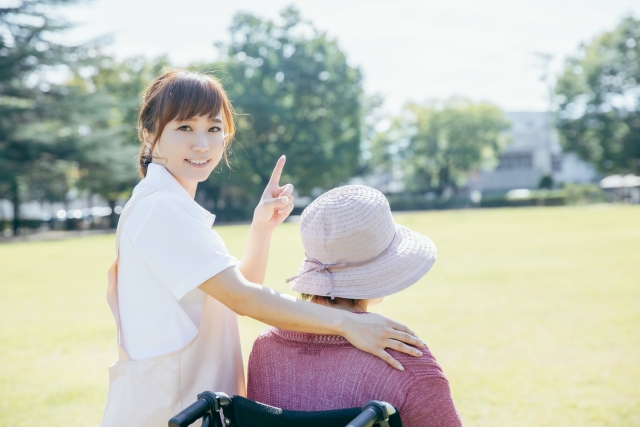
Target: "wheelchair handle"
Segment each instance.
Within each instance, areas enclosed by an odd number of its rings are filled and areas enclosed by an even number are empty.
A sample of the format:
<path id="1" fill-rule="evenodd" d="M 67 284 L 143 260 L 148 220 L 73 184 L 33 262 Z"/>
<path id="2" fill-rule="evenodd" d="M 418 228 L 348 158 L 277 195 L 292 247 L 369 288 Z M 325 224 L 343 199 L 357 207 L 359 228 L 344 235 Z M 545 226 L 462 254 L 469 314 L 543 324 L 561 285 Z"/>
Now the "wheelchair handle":
<path id="1" fill-rule="evenodd" d="M 206 399 L 203 398 L 198 400 L 170 419 L 168 423 L 169 427 L 186 427 L 190 425 L 200 418 L 207 414 L 210 409 L 210 402 Z"/>
<path id="2" fill-rule="evenodd" d="M 186 427 L 190 425 L 200 418 L 204 417 L 208 414 L 213 415 L 218 413 L 221 406 L 225 406 L 231 403 L 233 401 L 224 393 L 214 393 L 206 391 L 197 396 L 198 400 L 170 419 L 168 423 L 168 427 Z M 209 422 L 213 421 L 209 416 Z"/>
<path id="3" fill-rule="evenodd" d="M 390 416 L 396 412 L 393 406 L 386 402 L 374 401 L 370 401 L 363 407 L 363 411 L 345 427 L 371 427 L 378 423 L 382 427 L 389 427 L 388 421 Z"/>

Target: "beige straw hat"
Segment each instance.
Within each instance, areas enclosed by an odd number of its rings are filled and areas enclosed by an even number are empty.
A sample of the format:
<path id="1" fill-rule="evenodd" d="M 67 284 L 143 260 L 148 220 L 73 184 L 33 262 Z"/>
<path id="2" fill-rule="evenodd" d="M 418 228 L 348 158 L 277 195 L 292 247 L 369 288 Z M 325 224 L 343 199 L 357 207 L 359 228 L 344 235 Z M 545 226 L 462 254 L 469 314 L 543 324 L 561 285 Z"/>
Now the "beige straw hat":
<path id="1" fill-rule="evenodd" d="M 305 209 L 301 218 L 301 235 L 306 257 L 299 268 L 298 275 L 287 280 L 292 283 L 291 290 L 306 294 L 354 299 L 368 299 L 387 296 L 400 291 L 414 284 L 430 270 L 436 259 L 437 254 L 436 247 L 430 239 L 394 222 L 388 202 L 382 193 L 370 187 L 358 185 L 337 187 L 320 196 Z"/>

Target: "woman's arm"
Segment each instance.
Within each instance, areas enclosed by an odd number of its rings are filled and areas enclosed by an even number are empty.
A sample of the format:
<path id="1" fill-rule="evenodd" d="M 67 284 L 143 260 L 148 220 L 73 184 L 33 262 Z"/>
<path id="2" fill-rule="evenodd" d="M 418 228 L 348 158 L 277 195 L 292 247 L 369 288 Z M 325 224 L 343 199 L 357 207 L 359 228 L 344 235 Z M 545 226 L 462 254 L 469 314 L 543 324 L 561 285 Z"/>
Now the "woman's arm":
<path id="1" fill-rule="evenodd" d="M 280 177 L 286 160 L 286 156 L 281 156 L 276 165 L 259 203 L 254 212 L 254 217 L 250 229 L 245 251 L 239 267 L 243 276 L 252 283 L 262 284 L 265 276 L 271 239 L 273 230 L 285 220 L 293 209 L 293 185 L 289 184 L 279 186 Z"/>
<path id="2" fill-rule="evenodd" d="M 264 227 L 260 227 L 252 223 L 250 227 L 245 251 L 239 266 L 240 271 L 245 278 L 252 283 L 263 284 L 265 277 L 272 234 L 272 230 L 265 229 Z"/>
<path id="3" fill-rule="evenodd" d="M 238 314 L 248 316 L 273 326 L 289 330 L 320 334 L 341 335 L 359 349 L 377 356 L 392 366 L 401 370 L 405 368 L 384 350 L 390 348 L 414 356 L 422 355 L 417 349 L 409 346 L 424 347 L 424 343 L 418 339 L 412 331 L 405 326 L 377 314 L 358 315 L 350 312 L 330 308 L 307 302 L 248 281 L 236 266 L 225 270 L 204 282 L 199 288 L 224 304 Z"/>

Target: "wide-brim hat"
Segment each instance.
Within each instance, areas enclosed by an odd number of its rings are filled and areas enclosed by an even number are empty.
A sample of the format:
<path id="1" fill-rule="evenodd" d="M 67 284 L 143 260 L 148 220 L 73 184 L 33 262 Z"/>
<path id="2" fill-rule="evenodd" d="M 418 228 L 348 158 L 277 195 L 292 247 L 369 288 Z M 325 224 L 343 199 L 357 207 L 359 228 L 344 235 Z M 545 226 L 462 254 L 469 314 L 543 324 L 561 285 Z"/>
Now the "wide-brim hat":
<path id="1" fill-rule="evenodd" d="M 398 292 L 414 284 L 430 270 L 437 257 L 436 247 L 429 238 L 394 222 L 388 202 L 382 193 L 370 187 L 358 185 L 351 185 L 336 188 L 320 196 L 305 209 L 301 218 L 301 233 L 305 256 L 296 276 L 287 281 L 293 282 L 290 289 L 305 294 L 355 299 L 369 299 L 387 296 Z"/>

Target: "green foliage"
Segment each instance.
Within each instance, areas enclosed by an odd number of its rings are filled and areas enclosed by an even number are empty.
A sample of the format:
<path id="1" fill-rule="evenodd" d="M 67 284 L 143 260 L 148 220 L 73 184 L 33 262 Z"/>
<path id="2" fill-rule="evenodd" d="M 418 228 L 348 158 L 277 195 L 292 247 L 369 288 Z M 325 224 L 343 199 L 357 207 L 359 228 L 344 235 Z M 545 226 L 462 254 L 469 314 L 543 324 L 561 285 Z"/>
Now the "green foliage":
<path id="1" fill-rule="evenodd" d="M 0 197 L 11 197 L 18 210 L 21 198 L 64 202 L 70 189 L 75 188 L 88 194 L 99 194 L 113 206 L 117 198 L 126 198 L 138 179 L 135 160 L 138 149 L 136 124 L 140 99 L 146 85 L 168 64 L 165 58 L 150 60 L 135 58 L 119 61 L 101 52 L 99 46 L 65 47 L 46 41 L 45 34 L 66 28 L 56 23 L 35 2 L 23 2 L 15 9 L 0 9 L 4 34 L 0 48 L 0 151 Z M 232 43 L 221 47 L 224 60 L 219 64 L 193 65 L 201 71 L 220 70 L 223 83 L 237 111 L 238 137 L 230 154 L 232 173 L 221 167 L 212 178 L 200 186 L 198 201 L 232 219 L 251 217 L 250 200 L 260 194 L 279 156 L 285 153 L 289 158 L 285 179 L 296 178 L 294 183 L 302 194 L 317 186 L 329 188 L 349 178 L 360 165 L 361 77 L 359 70 L 349 66 L 337 44 L 300 17 L 294 8 L 283 11 L 279 22 L 266 21 L 249 14 L 238 14 L 230 30 Z M 46 70 L 57 65 L 58 76 L 66 76 L 65 83 L 53 85 Z M 22 24 L 21 17 L 41 18 L 41 26 Z M 49 1 L 49 6 L 61 6 L 67 1 Z"/>
<path id="2" fill-rule="evenodd" d="M 42 183 L 57 181 L 66 176 L 65 171 L 79 155 L 76 144 L 77 134 L 70 132 L 62 134 L 58 132 L 67 118 L 60 106 L 68 92 L 64 85 L 54 85 L 48 75 L 65 73 L 65 64 L 86 56 L 86 48 L 65 46 L 55 42 L 51 35 L 66 29 L 67 25 L 51 16 L 50 8 L 75 3 L 68 0 L 49 0 L 45 1 L 20 1 L 13 7 L 0 8 L 0 197 L 10 199 L 14 206 L 14 232 L 19 227 L 19 206 L 24 197 L 61 199 L 61 193 L 50 188 L 42 192 Z M 64 159 L 64 164 L 53 164 Z"/>
<path id="3" fill-rule="evenodd" d="M 497 107 L 487 103 L 475 104 L 465 99 L 453 98 L 440 105 L 434 104 L 423 105 L 413 104 L 407 105 L 401 116 L 392 120 L 389 130 L 380 134 L 375 144 L 374 157 L 378 162 L 390 164 L 399 163 L 404 173 L 406 186 L 410 190 L 422 192 L 434 190 L 440 196 L 446 188 L 455 188 L 465 181 L 467 173 L 493 161 L 505 142 L 501 132 L 508 127 L 508 122 L 504 119 L 501 111 Z"/>
<path id="4" fill-rule="evenodd" d="M 598 184 L 579 184 L 565 183 L 562 190 L 565 196 L 567 204 L 577 205 L 578 204 L 603 203 L 609 201 L 609 197 Z"/>
<path id="5" fill-rule="evenodd" d="M 565 150 L 576 152 L 584 160 L 595 164 L 602 173 L 640 173 L 640 20 L 629 17 L 621 21 L 617 28 L 598 37 L 588 45 L 582 45 L 575 56 L 567 60 L 564 72 L 558 81 L 555 89 L 559 106 L 557 125 Z"/>
<path id="6" fill-rule="evenodd" d="M 248 194 L 257 195 L 262 191 L 278 158 L 283 154 L 287 155 L 288 162 L 285 171 L 285 179 L 292 180 L 297 189 L 305 195 L 314 187 L 330 188 L 350 177 L 359 165 L 361 107 L 360 102 L 362 95 L 360 71 L 348 64 L 345 56 L 336 43 L 308 22 L 303 20 L 295 9 L 289 8 L 282 12 L 279 22 L 263 20 L 251 14 L 241 13 L 236 16 L 230 29 L 231 41 L 229 45 L 219 47 L 226 54 L 221 63 L 214 67 L 223 70 L 222 81 L 238 114 L 237 121 L 238 131 L 232 157 L 232 166 L 236 171 L 232 180 L 243 185 Z"/>
<path id="7" fill-rule="evenodd" d="M 366 133 L 368 137 L 365 148 L 369 149 L 369 171 L 380 174 L 391 172 L 399 167 L 403 160 L 407 155 L 406 150 L 410 143 L 410 138 L 411 132 L 416 130 L 414 126 L 415 118 L 411 112 L 406 108 L 402 111 L 400 116 L 396 117 L 387 117 L 380 109 L 383 100 L 374 98 L 370 102 L 369 114 L 365 117 Z"/>
<path id="8" fill-rule="evenodd" d="M 534 190 L 529 192 L 528 196 L 524 197 L 513 197 L 508 193 L 493 193 L 483 194 L 482 198 L 479 205 L 484 208 L 507 207 L 542 206 L 561 206 L 567 204 L 566 191 L 558 189 L 554 190 L 544 189 L 539 190 Z"/>

